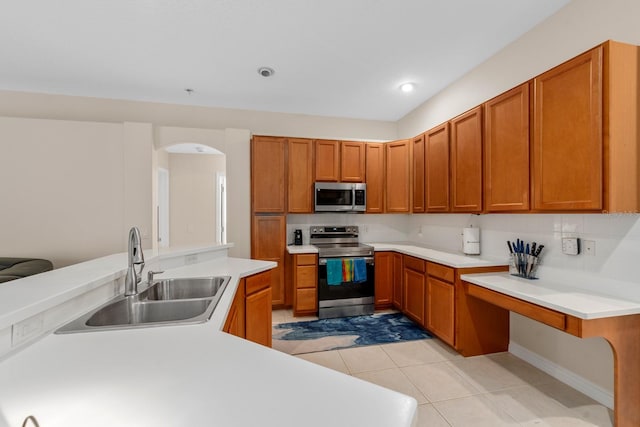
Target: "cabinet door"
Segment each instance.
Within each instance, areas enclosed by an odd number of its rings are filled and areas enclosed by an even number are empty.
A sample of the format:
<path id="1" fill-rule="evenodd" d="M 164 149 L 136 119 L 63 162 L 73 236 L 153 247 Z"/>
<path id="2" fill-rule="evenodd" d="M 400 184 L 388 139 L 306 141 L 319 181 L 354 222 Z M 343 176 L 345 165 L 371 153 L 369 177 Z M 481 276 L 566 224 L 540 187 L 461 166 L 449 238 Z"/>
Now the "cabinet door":
<path id="1" fill-rule="evenodd" d="M 449 212 L 449 125 L 446 123 L 425 132 L 425 172 L 426 176 L 425 189 L 425 203 L 427 212 Z"/>
<path id="2" fill-rule="evenodd" d="M 413 193 L 412 212 L 417 213 L 425 213 L 425 139 L 424 134 L 412 139 L 412 183 Z"/>
<path id="3" fill-rule="evenodd" d="M 533 209 L 541 211 L 602 210 L 603 153 L 602 134 L 602 47 L 598 47 L 542 74 L 534 80 L 534 130 L 532 166 L 533 194 Z"/>
<path id="4" fill-rule="evenodd" d="M 223 330 L 228 333 L 245 339 L 245 278 L 239 280 L 240 282 L 226 320 Z"/>
<path id="5" fill-rule="evenodd" d="M 375 256 L 375 309 L 391 307 L 393 300 L 393 281 L 394 277 L 393 272 L 393 252 L 377 252 Z"/>
<path id="6" fill-rule="evenodd" d="M 403 299 L 403 279 L 404 275 L 403 266 L 403 257 L 401 254 L 393 253 L 393 306 L 397 309 L 404 310 Z"/>
<path id="7" fill-rule="evenodd" d="M 285 201 L 285 179 L 286 167 L 285 160 L 286 138 L 281 138 L 258 136 L 254 136 L 251 145 L 251 201 L 253 211 L 259 213 L 285 213 L 286 206 Z"/>
<path id="8" fill-rule="evenodd" d="M 485 103 L 485 118 L 484 139 L 485 161 L 484 175 L 485 209 L 489 212 L 529 211 L 530 170 L 529 141 L 529 83 L 525 83 Z"/>
<path id="9" fill-rule="evenodd" d="M 384 197 L 385 175 L 385 145 L 381 143 L 365 143 L 366 163 L 367 204 L 366 213 L 384 213 Z"/>
<path id="10" fill-rule="evenodd" d="M 365 182 L 365 143 L 361 142 L 343 141 L 341 143 L 341 175 L 340 180 L 343 182 L 356 182 L 360 183 Z"/>
<path id="11" fill-rule="evenodd" d="M 317 296 L 317 256 L 314 254 L 300 254 L 294 256 L 294 315 L 307 314 L 312 314 L 316 313 L 318 309 Z"/>
<path id="12" fill-rule="evenodd" d="M 308 139 L 288 139 L 288 213 L 313 213 L 313 190 L 314 186 L 313 165 L 313 141 Z"/>
<path id="13" fill-rule="evenodd" d="M 454 306 L 454 285 L 431 276 L 427 277 L 427 302 L 428 306 L 427 313 L 427 328 L 448 344 L 454 346 L 454 321 L 455 317 Z"/>
<path id="14" fill-rule="evenodd" d="M 386 144 L 387 159 L 386 168 L 386 212 L 391 213 L 406 213 L 410 212 L 410 146 L 409 140 L 390 142 Z"/>
<path id="15" fill-rule="evenodd" d="M 271 286 L 273 290 L 273 305 L 284 305 L 285 301 L 284 272 L 284 260 L 286 245 L 286 225 L 285 216 L 277 216 L 254 216 L 253 220 L 252 241 L 252 258 L 277 262 L 278 266 L 271 270 Z"/>
<path id="16" fill-rule="evenodd" d="M 482 162 L 482 107 L 480 106 L 451 120 L 451 200 L 451 212 L 482 212 L 482 189 L 483 185 Z"/>
<path id="17" fill-rule="evenodd" d="M 272 343 L 272 320 L 271 289 L 270 287 L 246 296 L 246 339 L 266 346 L 271 347 Z"/>
<path id="18" fill-rule="evenodd" d="M 335 182 L 339 181 L 340 169 L 340 145 L 339 141 L 329 140 L 315 140 L 315 181 L 331 181 Z"/>
<path id="19" fill-rule="evenodd" d="M 404 306 L 405 314 L 420 325 L 425 326 L 425 312 L 426 290 L 426 285 L 425 274 L 414 271 L 405 267 L 404 272 Z"/>

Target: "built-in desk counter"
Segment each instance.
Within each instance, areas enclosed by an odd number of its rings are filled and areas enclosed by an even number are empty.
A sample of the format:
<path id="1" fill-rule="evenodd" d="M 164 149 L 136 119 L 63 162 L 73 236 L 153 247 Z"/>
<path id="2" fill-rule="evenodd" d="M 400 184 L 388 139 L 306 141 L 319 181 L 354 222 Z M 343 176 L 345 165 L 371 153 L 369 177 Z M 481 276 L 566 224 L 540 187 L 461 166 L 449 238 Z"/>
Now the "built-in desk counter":
<path id="1" fill-rule="evenodd" d="M 583 288 L 563 285 L 547 280 L 526 280 L 503 273 L 461 275 L 464 296 L 458 313 L 465 319 L 465 324 L 477 326 L 464 335 L 465 342 L 461 343 L 462 353 L 467 356 L 505 350 L 509 340 L 509 310 L 518 313 L 580 338 L 601 337 L 610 342 L 614 357 L 614 398 L 615 426 L 620 427 L 636 427 L 640 425 L 640 338 L 640 302 L 618 295 L 612 295 Z M 630 284 L 629 295 L 635 295 L 637 285 Z"/>

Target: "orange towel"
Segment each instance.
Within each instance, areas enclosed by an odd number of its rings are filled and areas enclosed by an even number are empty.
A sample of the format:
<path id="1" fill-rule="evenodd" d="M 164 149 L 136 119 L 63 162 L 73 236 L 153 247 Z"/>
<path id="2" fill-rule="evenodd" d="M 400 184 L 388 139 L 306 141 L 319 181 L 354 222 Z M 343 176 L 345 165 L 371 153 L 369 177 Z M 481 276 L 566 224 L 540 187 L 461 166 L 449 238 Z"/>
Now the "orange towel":
<path id="1" fill-rule="evenodd" d="M 354 278 L 354 263 L 353 259 L 343 259 L 343 282 L 352 282 Z"/>

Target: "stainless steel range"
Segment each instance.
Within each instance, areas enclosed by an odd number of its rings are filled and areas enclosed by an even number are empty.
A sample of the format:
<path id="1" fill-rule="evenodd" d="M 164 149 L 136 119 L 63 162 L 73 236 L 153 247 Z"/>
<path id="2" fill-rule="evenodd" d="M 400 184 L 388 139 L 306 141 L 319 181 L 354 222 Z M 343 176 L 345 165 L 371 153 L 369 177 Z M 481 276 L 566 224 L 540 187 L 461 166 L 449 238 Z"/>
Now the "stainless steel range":
<path id="1" fill-rule="evenodd" d="M 359 231 L 358 226 L 310 226 L 310 243 L 317 247 L 319 256 L 318 277 L 318 288 L 319 318 L 326 318 L 372 314 L 374 310 L 374 247 L 357 242 Z"/>

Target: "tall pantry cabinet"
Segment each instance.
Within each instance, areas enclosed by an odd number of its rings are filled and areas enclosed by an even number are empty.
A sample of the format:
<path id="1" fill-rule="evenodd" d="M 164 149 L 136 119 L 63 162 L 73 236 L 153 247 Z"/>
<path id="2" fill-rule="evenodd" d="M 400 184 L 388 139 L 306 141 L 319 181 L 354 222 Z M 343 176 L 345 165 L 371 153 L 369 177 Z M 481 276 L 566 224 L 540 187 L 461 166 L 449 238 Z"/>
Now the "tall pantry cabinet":
<path id="1" fill-rule="evenodd" d="M 251 258 L 277 262 L 278 266 L 271 270 L 272 304 L 277 307 L 285 304 L 285 287 L 284 266 L 286 246 L 286 174 L 287 138 L 254 136 L 251 145 L 251 205 L 252 213 L 251 246 Z"/>

